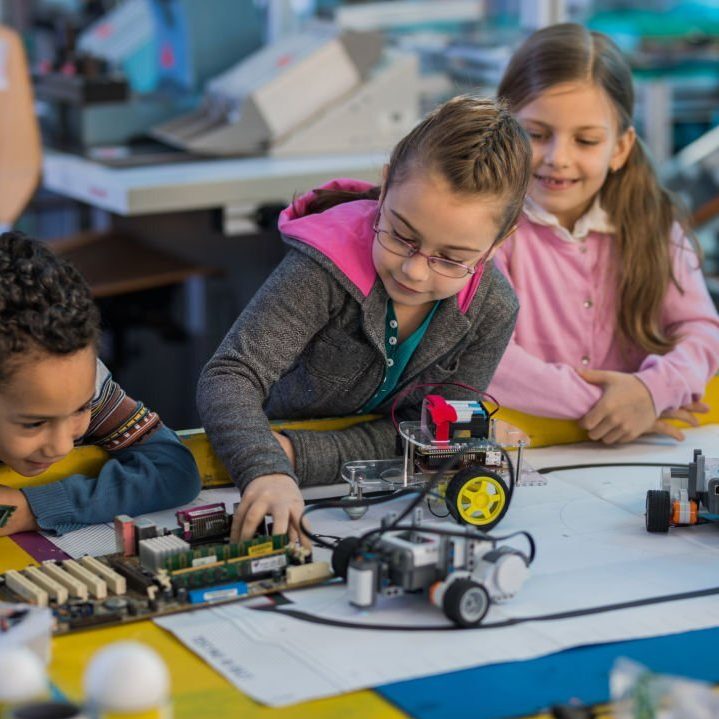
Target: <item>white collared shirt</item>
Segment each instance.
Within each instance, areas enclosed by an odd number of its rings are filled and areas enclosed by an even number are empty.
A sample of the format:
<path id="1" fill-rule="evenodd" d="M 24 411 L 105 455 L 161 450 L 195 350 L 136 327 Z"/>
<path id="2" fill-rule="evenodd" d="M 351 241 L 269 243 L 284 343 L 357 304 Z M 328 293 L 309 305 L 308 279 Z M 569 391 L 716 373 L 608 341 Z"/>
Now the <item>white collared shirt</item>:
<path id="1" fill-rule="evenodd" d="M 528 196 L 524 199 L 524 212 L 531 221 L 538 224 L 554 228 L 558 237 L 568 242 L 574 243 L 584 240 L 590 232 L 594 231 L 602 233 L 614 233 L 615 229 L 608 215 L 601 205 L 598 194 L 588 211 L 578 219 L 571 232 L 560 224 L 556 216 L 548 212 L 541 207 Z"/>

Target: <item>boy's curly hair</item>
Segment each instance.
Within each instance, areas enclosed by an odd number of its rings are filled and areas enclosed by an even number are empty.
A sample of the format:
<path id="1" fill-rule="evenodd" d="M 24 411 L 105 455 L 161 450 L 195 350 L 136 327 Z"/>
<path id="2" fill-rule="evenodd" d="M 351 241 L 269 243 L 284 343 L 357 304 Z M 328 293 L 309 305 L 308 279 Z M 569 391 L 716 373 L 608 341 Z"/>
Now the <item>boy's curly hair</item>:
<path id="1" fill-rule="evenodd" d="M 7 232 L 0 235 L 0 383 L 5 382 L 20 356 L 39 350 L 51 354 L 64 355 L 73 353 L 98 342 L 100 331 L 100 316 L 85 280 L 76 268 L 58 257 L 40 241 L 31 239 L 19 232 Z"/>

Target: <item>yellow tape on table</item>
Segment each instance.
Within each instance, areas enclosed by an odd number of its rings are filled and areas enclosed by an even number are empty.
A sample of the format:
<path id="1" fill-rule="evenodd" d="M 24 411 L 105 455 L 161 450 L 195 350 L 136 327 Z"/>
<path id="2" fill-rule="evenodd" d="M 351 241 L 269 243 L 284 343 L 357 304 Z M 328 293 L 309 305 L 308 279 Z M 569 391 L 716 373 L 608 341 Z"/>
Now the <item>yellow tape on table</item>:
<path id="1" fill-rule="evenodd" d="M 588 440 L 586 431 L 582 430 L 576 421 L 538 417 L 502 407 L 496 416 L 523 431 L 530 437 L 532 448 L 580 442 Z M 44 484 L 60 479 L 76 472 L 90 476 L 96 475 L 109 455 L 95 446 L 75 448 L 67 457 L 36 477 L 32 478 L 23 477 L 6 467 L 0 467 L 0 484 L 16 487 Z M 204 486 L 215 486 L 231 484 L 231 479 L 226 469 L 214 452 L 203 429 L 181 431 L 177 434 L 191 451 L 198 465 Z M 296 421 L 279 421 L 271 423 L 274 429 L 330 430 L 343 429 L 365 421 L 376 419 L 379 415 L 362 416 Z M 712 409 L 706 414 L 697 415 L 700 424 L 719 423 L 719 376 L 709 382 L 703 401 Z M 686 428 L 686 424 L 671 419 L 671 424 Z"/>
<path id="2" fill-rule="evenodd" d="M 330 719 L 341 715 L 345 719 L 400 719 L 407 716 L 372 691 L 356 692 L 338 697 L 314 701 L 277 709 L 260 705 L 242 693 L 168 633 L 149 622 L 144 621 L 124 626 L 86 632 L 60 637 L 53 641 L 53 659 L 50 666 L 50 677 L 55 686 L 72 701 L 82 702 L 82 676 L 93 654 L 111 642 L 126 640 L 140 641 L 153 648 L 167 663 L 171 675 L 172 699 L 175 719 L 194 719 L 207 716 L 213 719 L 301 719 Z M 281 682 L 282 672 L 277 668 L 277 683 Z"/>
<path id="3" fill-rule="evenodd" d="M 530 438 L 532 448 L 589 441 L 586 431 L 580 428 L 576 421 L 537 417 L 507 408 L 500 408 L 496 417 L 524 431 Z M 715 377 L 708 383 L 703 400 L 710 408 L 709 413 L 696 415 L 700 425 L 719 423 L 719 377 Z M 668 420 L 672 424 L 683 429 L 689 426 L 685 423 L 674 420 Z"/>
<path id="4" fill-rule="evenodd" d="M 35 560 L 9 537 L 0 537 L 0 572 L 4 572 L 13 569 L 21 569 L 29 565 L 38 565 Z"/>

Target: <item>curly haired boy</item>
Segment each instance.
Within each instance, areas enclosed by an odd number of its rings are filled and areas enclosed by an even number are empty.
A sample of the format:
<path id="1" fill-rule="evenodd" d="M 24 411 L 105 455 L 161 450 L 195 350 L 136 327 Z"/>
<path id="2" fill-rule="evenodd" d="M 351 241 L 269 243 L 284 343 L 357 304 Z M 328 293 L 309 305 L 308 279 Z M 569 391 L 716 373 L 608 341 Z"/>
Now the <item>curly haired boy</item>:
<path id="1" fill-rule="evenodd" d="M 73 266 L 57 257 L 42 243 L 12 232 L 0 235 L 0 461 L 25 477 L 40 475 L 80 444 L 97 444 L 112 455 L 95 478 L 76 473 L 56 482 L 16 489 L 0 485 L 0 504 L 17 507 L 0 535 L 39 528 L 60 533 L 89 524 L 108 521 L 118 514 L 136 515 L 190 502 L 199 492 L 200 480 L 193 456 L 155 412 L 125 394 L 96 355 L 101 321 L 86 282 Z"/>

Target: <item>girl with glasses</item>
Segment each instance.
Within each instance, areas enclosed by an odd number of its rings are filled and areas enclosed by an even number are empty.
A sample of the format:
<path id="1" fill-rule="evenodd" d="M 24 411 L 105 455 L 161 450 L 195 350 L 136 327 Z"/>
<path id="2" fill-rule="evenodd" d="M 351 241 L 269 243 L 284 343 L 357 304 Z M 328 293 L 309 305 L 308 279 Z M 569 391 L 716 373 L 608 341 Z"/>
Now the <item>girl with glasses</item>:
<path id="1" fill-rule="evenodd" d="M 488 261 L 515 224 L 529 179 L 529 143 L 523 131 L 502 104 L 464 96 L 440 106 L 408 134 L 394 149 L 379 186 L 347 179 L 335 180 L 299 198 L 280 215 L 279 228 L 291 250 L 240 316 L 204 370 L 198 385 L 198 405 L 207 434 L 243 495 L 232 526 L 232 539 L 249 538 L 266 514 L 272 514 L 275 532 L 298 537 L 303 501 L 298 487 L 338 482 L 342 462 L 357 458 L 384 458 L 394 455 L 396 432 L 388 413 L 396 393 L 415 383 L 454 381 L 485 389 L 511 335 L 517 310 L 516 300 L 506 281 Z M 382 418 L 339 431 L 271 431 L 267 418 L 309 418 L 378 412 Z M 423 391 L 419 390 L 401 399 L 396 410 L 401 419 L 418 418 Z"/>
<path id="2" fill-rule="evenodd" d="M 496 262 L 516 289 L 521 305 L 515 334 L 489 389 L 503 405 L 541 416 L 578 419 L 591 438 L 609 444 L 630 441 L 645 433 L 656 432 L 682 439 L 682 432 L 663 420 L 671 416 L 696 424 L 694 413 L 708 410 L 700 401 L 707 382 L 719 366 L 719 322 L 701 272 L 697 245 L 668 193 L 662 188 L 632 124 L 633 88 L 630 68 L 611 39 L 575 24 L 560 24 L 537 31 L 516 51 L 497 90 L 530 136 L 532 147 L 532 179 L 517 233 L 498 252 Z"/>

